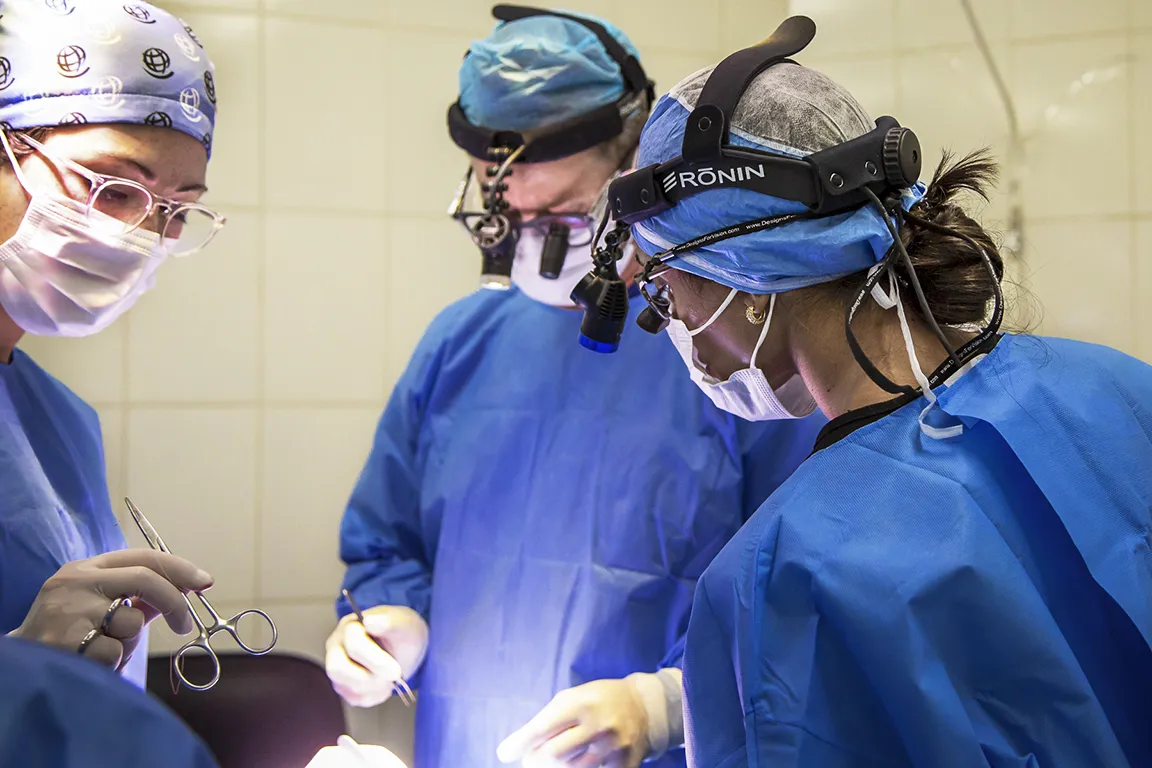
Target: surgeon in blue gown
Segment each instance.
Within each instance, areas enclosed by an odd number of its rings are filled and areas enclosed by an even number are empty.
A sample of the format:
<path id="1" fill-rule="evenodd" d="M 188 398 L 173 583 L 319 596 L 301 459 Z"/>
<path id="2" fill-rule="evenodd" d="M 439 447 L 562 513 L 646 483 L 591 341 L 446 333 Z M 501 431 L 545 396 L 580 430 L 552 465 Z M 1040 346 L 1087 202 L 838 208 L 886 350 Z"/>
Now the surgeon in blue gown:
<path id="1" fill-rule="evenodd" d="M 1152 766 L 1152 550 L 1152 368 L 1113 349 L 1066 340 L 997 333 L 989 319 L 1003 265 L 992 238 L 960 205 L 961 193 L 986 191 L 996 165 L 979 152 L 938 169 L 932 183 L 905 190 L 901 238 L 914 270 L 897 263 L 888 226 L 873 207 L 720 240 L 665 261 L 650 271 L 653 291 L 662 290 L 675 310 L 668 331 L 690 369 L 703 365 L 717 381 L 703 385 L 719 394 L 757 376 L 769 384 L 749 401 L 765 414 L 793 381 L 800 381 L 830 420 L 813 455 L 777 489 L 706 570 L 696 592 L 684 659 L 689 764 L 700 767 L 1048 768 Z M 874 125 L 851 95 L 815 70 L 777 63 L 752 80 L 734 113 L 733 142 L 773 152 L 803 156 L 864 134 Z M 746 189 L 715 189 L 695 196 L 631 226 L 640 249 L 650 255 L 712 232 L 803 207 Z M 657 104 L 640 141 L 640 167 L 680 157 L 688 116 L 711 69 L 686 78 Z M 864 353 L 854 356 L 845 335 L 845 313 L 859 296 L 865 300 L 852 325 Z M 962 364 L 948 369 L 946 352 L 926 323 L 930 311 Z M 863 369 L 865 360 L 905 394 L 889 393 Z M 647 408 L 632 423 L 651 429 L 658 412 Z M 927 309 L 912 295 L 913 274 L 923 288 Z M 1091 280 L 1097 267 L 1085 261 L 1082 279 Z M 865 278 L 879 263 L 875 291 Z"/>
<path id="2" fill-rule="evenodd" d="M 208 748 L 161 703 L 92 663 L 40 644 L 0 637 L 0 765 L 27 768 L 209 768 L 217 765 Z"/>
<path id="3" fill-rule="evenodd" d="M 90 0 L 45 3 L 28 0 L 0 0 L 0 333 L 0 633 L 44 643 L 123 671 L 126 677 L 143 687 L 148 623 L 163 614 L 175 631 L 185 633 L 193 627 L 182 592 L 210 586 L 211 577 L 186 560 L 149 550 L 128 550 L 110 505 L 99 421 L 94 410 L 17 346 L 26 336 L 85 337 L 107 328 L 153 285 L 157 271 L 170 254 L 188 253 L 205 245 L 224 220 L 199 204 L 211 147 L 216 98 L 213 66 L 192 31 L 175 17 L 148 4 Z M 154 57 L 152 70 L 141 64 L 141 53 L 152 48 L 167 55 Z M 0 699 L 9 692 L 6 677 L 0 675 Z"/>
<path id="4" fill-rule="evenodd" d="M 365 610 L 367 630 L 391 652 L 380 651 L 340 601 L 341 623 L 328 642 L 328 670 L 337 690 L 352 704 L 371 707 L 389 696 L 396 677 L 417 675 L 416 764 L 419 768 L 482 768 L 501 764 L 634 766 L 647 757 L 657 766 L 683 766 L 680 671 L 682 644 L 698 576 L 749 515 L 810 451 L 821 422 L 804 419 L 765 427 L 741 422 L 712 405 L 684 375 L 675 351 L 664 340 L 632 334 L 615 355 L 597 355 L 572 344 L 582 322 L 568 295 L 591 264 L 588 246 L 570 248 L 558 281 L 540 277 L 541 241 L 523 231 L 508 291 L 481 290 L 444 310 L 426 330 L 380 421 L 374 446 L 345 512 L 340 534 L 346 586 Z M 461 105 L 470 122 L 492 128 L 521 130 L 564 121 L 621 98 L 621 71 L 590 31 L 572 20 L 538 17 L 509 22 L 473 45 L 461 68 Z M 527 220 L 551 212 L 600 213 L 607 181 L 630 163 L 647 104 L 626 121 L 623 133 L 598 146 L 549 162 L 514 164 L 506 201 Z M 611 27 L 615 39 L 634 52 L 625 34 Z M 490 162 L 471 159 L 481 179 Z"/>

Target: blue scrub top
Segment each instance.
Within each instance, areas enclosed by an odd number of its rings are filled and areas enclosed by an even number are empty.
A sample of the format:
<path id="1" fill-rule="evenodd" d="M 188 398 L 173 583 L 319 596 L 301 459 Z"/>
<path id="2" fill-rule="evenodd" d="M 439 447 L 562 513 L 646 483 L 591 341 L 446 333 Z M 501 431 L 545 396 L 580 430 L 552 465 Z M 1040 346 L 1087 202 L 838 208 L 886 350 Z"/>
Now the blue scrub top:
<path id="1" fill-rule="evenodd" d="M 218 765 L 205 745 L 164 706 L 145 693 L 117 678 L 114 672 L 70 654 L 36 644 L 0 636 L 0 766 L 28 768 L 208 768 Z"/>
<path id="2" fill-rule="evenodd" d="M 429 620 L 432 638 L 420 681 L 415 764 L 421 768 L 495 767 L 498 743 L 528 721 L 560 690 L 587 682 L 679 665 L 696 579 L 756 506 L 810 453 L 822 419 L 749 425 L 714 407 L 693 383 L 668 338 L 631 330 L 615 355 L 595 354 L 577 345 L 582 313 L 541 305 L 515 291 L 481 291 L 449 307 L 429 327 L 382 415 L 373 449 L 342 520 L 340 553 L 349 566 L 345 583 L 362 606 L 408 605 Z M 682 748 L 653 763 L 657 767 L 685 766 Z M 645 306 L 636 298 L 632 317 Z"/>
<path id="3" fill-rule="evenodd" d="M 18 349 L 9 365 L 0 365 L 0 633 L 10 632 L 21 624 L 43 583 L 65 563 L 124 548 L 126 543 L 110 505 L 100 426 L 95 410 Z"/>
<path id="4" fill-rule="evenodd" d="M 921 398 L 821 450 L 780 487 L 708 568 L 697 591 L 684 665 L 690 763 L 701 768 L 788 768 L 794 766 L 916 768 L 1152 766 L 1152 553 L 1152 368 L 1110 349 L 1062 340 L 1007 336 L 963 377 L 940 389 L 932 418 L 967 427 L 960 437 L 937 441 L 923 435 L 916 419 L 927 403 Z"/>

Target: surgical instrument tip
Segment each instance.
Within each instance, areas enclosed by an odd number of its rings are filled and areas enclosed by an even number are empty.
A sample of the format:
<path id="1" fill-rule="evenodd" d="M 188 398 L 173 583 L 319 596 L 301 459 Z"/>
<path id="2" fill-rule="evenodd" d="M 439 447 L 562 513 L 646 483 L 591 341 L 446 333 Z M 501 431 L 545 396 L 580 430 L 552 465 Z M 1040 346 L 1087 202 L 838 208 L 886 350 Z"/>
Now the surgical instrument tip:
<path id="1" fill-rule="evenodd" d="M 394 682 L 393 690 L 403 704 L 407 707 L 415 706 L 415 695 L 405 680 L 401 677 Z M 342 589 L 342 594 L 349 604 L 358 622 L 366 628 L 363 613 L 348 589 Z M 377 638 L 369 633 L 369 637 L 373 640 L 375 644 L 387 653 L 391 654 L 387 647 Z"/>

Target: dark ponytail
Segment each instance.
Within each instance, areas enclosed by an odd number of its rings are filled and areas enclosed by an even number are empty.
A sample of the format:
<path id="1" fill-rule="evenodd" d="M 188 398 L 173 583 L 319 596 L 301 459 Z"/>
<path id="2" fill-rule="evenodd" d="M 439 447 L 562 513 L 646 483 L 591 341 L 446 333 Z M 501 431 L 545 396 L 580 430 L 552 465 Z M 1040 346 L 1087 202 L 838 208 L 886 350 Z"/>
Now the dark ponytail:
<path id="1" fill-rule="evenodd" d="M 988 200 L 988 194 L 998 175 L 998 167 L 987 150 L 978 150 L 953 163 L 952 153 L 945 152 L 928 187 L 926 196 L 912 208 L 901 230 L 901 239 L 907 251 L 934 317 L 940 325 L 958 326 L 982 323 L 987 317 L 989 304 L 995 295 L 993 280 L 978 249 L 964 239 L 939 231 L 940 227 L 966 235 L 982 248 L 990 260 L 998 283 L 1004 278 L 1004 264 L 997 245 L 984 227 L 965 212 L 958 198 L 967 192 Z M 930 228 L 917 223 L 917 217 L 935 226 Z M 906 304 L 914 311 L 920 310 L 915 301 Z M 901 283 L 906 282 L 907 277 L 901 274 Z"/>

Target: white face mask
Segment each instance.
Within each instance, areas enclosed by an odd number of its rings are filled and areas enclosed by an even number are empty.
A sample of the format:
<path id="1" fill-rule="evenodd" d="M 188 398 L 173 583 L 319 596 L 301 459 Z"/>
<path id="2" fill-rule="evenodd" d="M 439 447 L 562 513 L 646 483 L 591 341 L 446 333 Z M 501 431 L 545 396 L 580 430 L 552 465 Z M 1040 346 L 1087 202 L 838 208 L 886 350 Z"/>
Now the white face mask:
<path id="1" fill-rule="evenodd" d="M 594 267 L 590 245 L 569 248 L 560 274 L 557 279 L 549 279 L 539 275 L 546 233 L 539 229 L 525 228 L 520 235 L 513 264 L 511 278 L 513 283 L 530 298 L 541 303 L 557 307 L 575 307 L 569 296 L 577 283 Z"/>
<path id="2" fill-rule="evenodd" d="M 704 372 L 697 359 L 692 337 L 704 331 L 717 320 L 739 292 L 734 288 L 719 308 L 706 323 L 691 332 L 683 322 L 673 318 L 667 327 L 668 333 L 688 369 L 693 380 L 718 408 L 749 421 L 762 421 L 801 418 L 815 411 L 816 403 L 800 376 L 796 374 L 778 390 L 773 390 L 764 374 L 756 365 L 757 356 L 769 330 L 776 296 L 771 297 L 768 314 L 747 368 L 737 371 L 727 381 L 719 381 Z"/>
<path id="3" fill-rule="evenodd" d="M 59 195 L 32 192 L 4 137 L 0 138 L 21 184 L 32 198 L 16 234 L 0 246 L 0 305 L 21 329 L 35 335 L 77 337 L 92 335 L 109 326 L 154 285 L 154 273 L 167 256 L 168 249 L 157 234 L 138 229 L 127 233 L 106 234 L 100 231 L 102 223 L 110 232 L 122 227 L 118 221 L 97 211 L 88 213 L 85 205 Z"/>

